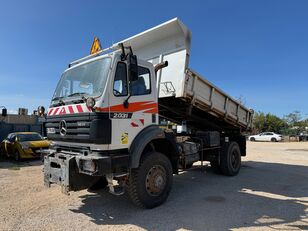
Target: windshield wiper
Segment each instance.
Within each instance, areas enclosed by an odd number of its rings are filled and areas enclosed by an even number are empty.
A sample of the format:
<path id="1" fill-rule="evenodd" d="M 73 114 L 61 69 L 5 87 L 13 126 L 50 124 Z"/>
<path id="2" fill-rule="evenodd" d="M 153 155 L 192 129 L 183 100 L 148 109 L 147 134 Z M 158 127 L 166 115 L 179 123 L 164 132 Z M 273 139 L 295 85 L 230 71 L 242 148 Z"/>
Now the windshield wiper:
<path id="1" fill-rule="evenodd" d="M 52 101 L 57 100 L 58 100 L 58 103 L 55 103 L 51 105 L 53 106 L 58 106 L 65 105 L 64 101 L 61 99 L 65 98 L 60 96 L 58 97 L 56 97 L 52 99 Z"/>
<path id="2" fill-rule="evenodd" d="M 51 100 L 58 100 L 63 99 L 63 96 L 58 96 L 60 97 L 56 97 Z"/>
<path id="3" fill-rule="evenodd" d="M 67 96 L 68 97 L 79 96 L 83 96 L 88 94 L 84 92 L 75 92 L 77 93 L 73 93 Z"/>

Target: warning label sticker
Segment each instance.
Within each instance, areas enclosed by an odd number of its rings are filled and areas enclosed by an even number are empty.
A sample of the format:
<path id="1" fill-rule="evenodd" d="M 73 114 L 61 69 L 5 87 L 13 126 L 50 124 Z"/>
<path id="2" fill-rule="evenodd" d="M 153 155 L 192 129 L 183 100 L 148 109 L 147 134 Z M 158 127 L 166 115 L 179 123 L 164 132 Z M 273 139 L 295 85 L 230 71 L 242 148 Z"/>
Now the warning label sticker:
<path id="1" fill-rule="evenodd" d="M 128 133 L 122 133 L 121 138 L 121 144 L 128 144 Z"/>

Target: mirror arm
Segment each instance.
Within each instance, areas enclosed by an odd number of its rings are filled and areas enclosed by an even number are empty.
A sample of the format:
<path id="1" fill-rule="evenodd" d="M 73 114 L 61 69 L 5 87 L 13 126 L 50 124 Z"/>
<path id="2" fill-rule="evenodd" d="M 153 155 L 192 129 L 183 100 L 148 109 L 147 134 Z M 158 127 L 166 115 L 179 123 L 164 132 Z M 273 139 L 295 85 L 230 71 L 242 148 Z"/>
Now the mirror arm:
<path id="1" fill-rule="evenodd" d="M 121 56 L 121 61 L 125 61 L 127 56 L 126 57 L 125 50 L 123 43 L 119 43 L 119 45 L 121 48 L 122 53 Z"/>
<path id="2" fill-rule="evenodd" d="M 125 100 L 123 103 L 124 108 L 128 109 L 127 108 L 129 107 L 129 103 L 128 100 L 130 99 L 131 95 L 131 93 Z"/>

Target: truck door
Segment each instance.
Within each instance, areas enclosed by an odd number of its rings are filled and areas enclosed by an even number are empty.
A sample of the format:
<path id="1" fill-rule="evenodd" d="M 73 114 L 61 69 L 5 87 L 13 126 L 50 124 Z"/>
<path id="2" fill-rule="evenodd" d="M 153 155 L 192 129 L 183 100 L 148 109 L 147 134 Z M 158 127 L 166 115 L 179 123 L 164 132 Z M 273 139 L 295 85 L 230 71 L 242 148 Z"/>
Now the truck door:
<path id="1" fill-rule="evenodd" d="M 158 109 L 154 78 L 153 70 L 147 62 L 138 61 L 139 64 L 138 69 L 138 78 L 136 81 L 129 83 L 127 66 L 126 62 L 119 61 L 115 66 L 114 78 L 111 84 L 112 93 L 110 91 L 109 104 L 110 119 L 112 120 L 112 140 L 111 149 L 115 149 L 128 148 L 135 137 L 145 127 L 157 122 L 157 117 Z M 125 101 L 128 102 L 127 107 L 123 106 Z"/>

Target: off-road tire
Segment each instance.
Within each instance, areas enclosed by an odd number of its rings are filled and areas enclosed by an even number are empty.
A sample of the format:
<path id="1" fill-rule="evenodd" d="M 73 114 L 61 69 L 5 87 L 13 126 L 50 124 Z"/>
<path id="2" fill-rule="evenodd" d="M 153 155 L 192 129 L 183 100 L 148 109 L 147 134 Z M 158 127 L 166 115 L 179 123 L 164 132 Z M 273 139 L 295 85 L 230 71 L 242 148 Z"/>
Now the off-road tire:
<path id="1" fill-rule="evenodd" d="M 239 146 L 236 142 L 232 142 L 224 144 L 221 155 L 220 167 L 221 171 L 224 175 L 231 176 L 237 175 L 240 170 L 241 164 L 241 154 Z"/>
<path id="2" fill-rule="evenodd" d="M 150 209 L 158 206 L 165 202 L 170 192 L 172 187 L 173 177 L 172 166 L 169 160 L 166 156 L 161 153 L 157 152 L 150 152 L 143 155 L 138 169 L 131 169 L 131 173 L 129 179 L 127 191 L 133 203 L 142 208 Z M 151 171 L 156 168 L 161 170 L 161 174 L 164 178 L 163 184 L 163 188 L 158 193 L 158 195 L 153 195 L 149 192 L 150 188 L 146 186 L 149 184 L 148 176 L 151 176 Z M 153 173 L 154 177 L 156 175 Z"/>

